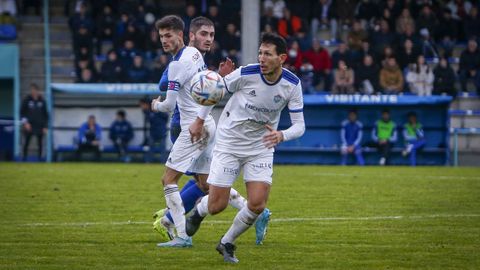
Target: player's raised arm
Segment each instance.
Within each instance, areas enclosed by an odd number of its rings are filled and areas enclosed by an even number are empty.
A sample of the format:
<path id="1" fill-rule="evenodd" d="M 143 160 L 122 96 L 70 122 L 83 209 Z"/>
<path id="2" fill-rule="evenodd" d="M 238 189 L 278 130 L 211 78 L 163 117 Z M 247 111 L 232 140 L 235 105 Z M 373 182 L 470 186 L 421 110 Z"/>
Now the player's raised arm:
<path id="1" fill-rule="evenodd" d="M 182 62 L 175 61 L 170 63 L 168 69 L 169 69 L 168 76 L 168 83 L 165 101 L 161 101 L 160 98 L 156 99 L 152 101 L 152 110 L 156 112 L 160 111 L 161 112 L 171 112 L 175 109 L 176 102 L 178 95 L 178 91 L 182 85 L 186 82 L 185 74 L 184 69 Z"/>

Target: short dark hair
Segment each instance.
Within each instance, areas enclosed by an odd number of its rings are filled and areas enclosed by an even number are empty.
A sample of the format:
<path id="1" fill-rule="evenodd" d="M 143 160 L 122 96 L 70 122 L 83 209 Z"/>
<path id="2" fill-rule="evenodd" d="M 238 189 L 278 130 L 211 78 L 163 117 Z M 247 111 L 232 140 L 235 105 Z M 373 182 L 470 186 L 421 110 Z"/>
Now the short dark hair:
<path id="1" fill-rule="evenodd" d="M 410 117 L 408 118 L 413 117 L 417 117 L 417 116 L 416 112 L 412 111 L 411 111 L 407 113 L 407 117 Z"/>
<path id="2" fill-rule="evenodd" d="M 383 113 L 387 113 L 390 114 L 390 110 L 388 108 L 384 108 L 382 111 L 382 115 Z"/>
<path id="3" fill-rule="evenodd" d="M 123 110 L 119 110 L 118 112 L 117 110 L 117 115 L 123 118 L 127 117 L 126 116 L 126 112 Z"/>
<path id="4" fill-rule="evenodd" d="M 31 83 L 30 86 L 30 88 L 32 88 L 36 90 L 40 90 L 39 86 L 35 83 Z"/>
<path id="5" fill-rule="evenodd" d="M 151 100 L 149 96 L 147 95 L 145 96 L 139 100 L 139 103 L 150 104 L 151 102 Z"/>
<path id="6" fill-rule="evenodd" d="M 287 53 L 287 47 L 285 39 L 277 34 L 273 33 L 264 33 L 261 37 L 261 44 L 265 44 L 264 43 L 268 44 L 272 44 L 276 46 L 276 51 L 278 55 Z"/>
<path id="7" fill-rule="evenodd" d="M 155 24 L 157 31 L 161 29 L 170 29 L 178 31 L 184 31 L 185 25 L 183 21 L 179 16 L 175 15 L 167 15 L 157 21 Z"/>
<path id="8" fill-rule="evenodd" d="M 209 19 L 203 16 L 198 16 L 191 20 L 190 27 L 189 31 L 193 33 L 197 32 L 202 26 L 210 26 L 214 27 L 214 22 Z"/>

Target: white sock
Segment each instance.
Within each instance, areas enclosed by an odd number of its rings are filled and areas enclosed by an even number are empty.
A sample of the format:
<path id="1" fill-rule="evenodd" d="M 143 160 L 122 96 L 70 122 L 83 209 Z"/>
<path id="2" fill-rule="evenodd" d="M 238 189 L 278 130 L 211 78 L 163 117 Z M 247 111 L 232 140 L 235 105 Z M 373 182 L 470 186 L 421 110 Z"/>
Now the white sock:
<path id="1" fill-rule="evenodd" d="M 246 206 L 247 201 L 239 192 L 232 188 L 231 187 L 230 193 L 229 204 L 233 207 L 239 210 Z"/>
<path id="2" fill-rule="evenodd" d="M 196 207 L 197 209 L 198 214 L 202 217 L 204 217 L 208 215 L 208 195 L 207 195 L 203 197 L 202 198 L 199 203 L 198 203 Z"/>
<path id="3" fill-rule="evenodd" d="M 237 214 L 235 217 L 232 225 L 224 236 L 221 240 L 222 244 L 228 243 L 232 243 L 243 233 L 253 225 L 259 215 L 253 212 L 247 207 L 243 207 Z"/>
<path id="4" fill-rule="evenodd" d="M 174 184 L 166 185 L 164 188 L 166 203 L 174 222 L 177 233 L 178 236 L 186 240 L 188 237 L 185 230 L 185 223 L 186 223 L 184 214 L 184 208 L 183 203 L 178 190 L 178 185 Z"/>

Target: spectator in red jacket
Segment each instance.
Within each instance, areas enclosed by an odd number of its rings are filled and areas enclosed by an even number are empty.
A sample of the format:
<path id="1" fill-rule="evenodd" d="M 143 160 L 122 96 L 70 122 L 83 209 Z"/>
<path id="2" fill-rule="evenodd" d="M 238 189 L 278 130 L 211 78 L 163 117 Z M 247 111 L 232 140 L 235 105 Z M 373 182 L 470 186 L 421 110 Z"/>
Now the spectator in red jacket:
<path id="1" fill-rule="evenodd" d="M 302 64 L 302 52 L 300 48 L 299 44 L 297 41 L 293 41 L 290 46 L 290 47 L 287 52 L 288 53 L 288 57 L 284 65 L 290 70 L 296 74 L 299 70 Z"/>
<path id="2" fill-rule="evenodd" d="M 322 47 L 319 41 L 315 39 L 312 43 L 312 48 L 305 53 L 304 56 L 313 66 L 314 72 L 314 86 L 318 85 L 322 80 L 324 84 L 323 89 L 330 92 L 331 80 L 332 82 L 331 75 L 332 64 L 330 56 L 327 50 Z"/>

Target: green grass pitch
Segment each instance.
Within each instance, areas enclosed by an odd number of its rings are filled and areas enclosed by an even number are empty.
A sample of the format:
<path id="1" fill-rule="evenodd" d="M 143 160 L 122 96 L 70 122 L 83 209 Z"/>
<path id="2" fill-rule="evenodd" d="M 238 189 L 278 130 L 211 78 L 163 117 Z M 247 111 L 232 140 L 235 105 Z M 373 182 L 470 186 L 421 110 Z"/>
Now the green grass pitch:
<path id="1" fill-rule="evenodd" d="M 237 265 L 226 265 L 214 249 L 219 239 L 229 226 L 235 212 L 231 207 L 220 215 L 208 218 L 194 239 L 194 247 L 189 249 L 160 249 L 155 246 L 160 237 L 152 229 L 152 213 L 165 205 L 160 179 L 164 169 L 163 165 L 125 164 L 28 164 L 0 163 L 0 269 L 408 269 L 480 269 L 480 168 L 404 167 L 365 167 L 275 166 L 274 181 L 268 206 L 273 213 L 268 236 L 263 246 L 254 246 L 254 230 L 250 230 L 237 241 L 237 256 L 241 262 Z M 241 180 L 235 185 L 244 195 L 245 189 Z M 181 185 L 187 180 L 183 177 Z"/>

